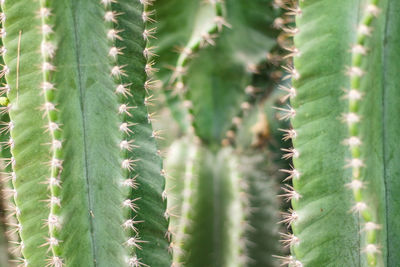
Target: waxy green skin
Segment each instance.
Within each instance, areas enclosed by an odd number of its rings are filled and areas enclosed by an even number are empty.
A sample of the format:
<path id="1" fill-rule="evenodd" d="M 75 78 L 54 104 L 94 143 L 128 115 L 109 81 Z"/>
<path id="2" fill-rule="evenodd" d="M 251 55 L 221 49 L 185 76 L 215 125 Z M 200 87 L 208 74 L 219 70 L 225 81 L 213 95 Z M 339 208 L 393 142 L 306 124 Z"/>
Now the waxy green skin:
<path id="1" fill-rule="evenodd" d="M 144 69 L 146 62 L 143 53 L 146 43 L 142 35 L 145 25 L 142 20 L 143 5 L 138 2 L 122 0 L 112 5 L 111 9 L 124 12 L 118 19 L 118 28 L 124 29 L 123 38 L 115 44 L 119 47 L 125 47 L 124 55 L 118 58 L 118 65 L 124 65 L 127 76 L 123 77 L 124 83 L 132 83 L 131 90 L 132 98 L 119 98 L 115 93 L 116 83 L 109 73 L 113 65 L 108 56 L 111 43 L 107 38 L 108 24 L 104 22 L 105 7 L 97 0 L 84 1 L 47 1 L 47 6 L 51 11 L 50 23 L 54 27 L 50 39 L 58 46 L 52 62 L 56 69 L 48 78 L 56 87 L 52 99 L 56 104 L 58 121 L 62 129 L 60 134 L 63 141 L 62 152 L 56 156 L 63 160 L 60 190 L 61 206 L 58 210 L 63 224 L 57 231 L 57 235 L 62 242 L 56 249 L 66 266 L 127 266 L 127 260 L 135 251 L 140 261 L 151 266 L 169 266 L 171 257 L 168 253 L 168 242 L 164 237 L 169 222 L 164 216 L 166 202 L 161 196 L 164 189 L 164 178 L 161 174 L 161 159 L 158 154 L 152 129 L 147 117 L 147 109 L 144 104 L 146 75 Z M 17 194 L 15 201 L 21 212 L 17 217 L 22 226 L 21 237 L 24 244 L 22 254 L 31 266 L 44 266 L 51 255 L 43 245 L 48 234 L 48 227 L 43 226 L 49 215 L 49 208 L 44 200 L 49 199 L 49 191 L 45 182 L 50 176 L 49 163 L 52 155 L 47 144 L 52 141 L 46 129 L 47 122 L 40 108 L 45 101 L 40 89 L 43 81 L 41 70 L 42 60 L 40 49 L 42 39 L 39 1 L 19 1 L 6 1 L 2 7 L 7 19 L 4 26 L 8 35 L 2 38 L 8 53 L 3 57 L 10 71 L 6 77 L 11 90 L 8 97 L 12 106 L 10 117 L 15 126 L 10 135 L 15 143 L 12 153 L 16 163 L 13 168 L 17 178 L 14 184 Z M 139 243 L 142 249 L 127 249 L 125 243 L 132 234 L 122 228 L 122 222 L 136 215 L 122 207 L 122 200 L 140 198 L 135 202 L 138 206 L 136 220 L 145 221 L 137 226 L 140 238 L 147 243 Z M 118 129 L 122 122 L 132 123 L 130 139 L 135 139 L 134 144 L 139 147 L 128 153 L 120 152 L 119 142 L 127 137 Z M 136 107 L 132 117 L 118 115 L 118 108 L 122 101 Z M 126 190 L 120 183 L 137 175 L 138 189 Z M 121 168 L 121 161 L 127 158 L 137 161 L 131 174 Z M 21 31 L 19 59 L 17 63 L 19 37 Z"/>
<path id="2" fill-rule="evenodd" d="M 294 59 L 294 65 L 301 77 L 293 82 L 298 95 L 290 101 L 297 114 L 292 120 L 293 127 L 297 132 L 297 137 L 293 141 L 295 149 L 300 153 L 299 157 L 294 159 L 294 166 L 301 174 L 300 179 L 292 181 L 296 190 L 303 197 L 298 201 L 292 201 L 293 207 L 299 217 L 292 225 L 294 234 L 300 239 L 300 243 L 291 247 L 293 256 L 305 266 L 368 266 L 363 250 L 366 245 L 362 218 L 356 213 L 349 212 L 355 203 L 351 191 L 345 185 L 351 181 L 351 170 L 344 168 L 347 159 L 351 159 L 347 148 L 341 144 L 348 136 L 347 125 L 340 121 L 342 114 L 348 112 L 348 101 L 343 99 L 344 93 L 343 89 L 350 89 L 350 78 L 346 73 L 346 67 L 351 66 L 351 48 L 354 43 L 363 7 L 369 1 L 331 1 L 316 0 L 299 2 L 303 15 L 296 17 L 296 26 L 300 32 L 294 37 L 294 42 L 301 54 Z M 382 227 L 377 232 L 376 242 L 381 252 L 376 254 L 376 266 L 397 266 L 399 254 L 395 252 L 399 242 L 398 230 L 399 224 L 398 197 L 396 193 L 399 188 L 398 176 L 400 169 L 396 163 L 399 146 L 396 137 L 400 130 L 399 120 L 395 117 L 399 110 L 400 91 L 396 87 L 400 78 L 395 73 L 399 69 L 398 50 L 397 44 L 400 37 L 397 29 L 400 24 L 399 8 L 400 4 L 396 1 L 380 1 L 379 7 L 381 11 L 377 19 L 372 23 L 373 31 L 366 43 L 367 51 L 362 67 L 366 72 L 361 79 L 361 90 L 364 96 L 360 102 L 359 114 L 361 118 L 358 134 L 362 141 L 360 157 L 364 160 L 361 176 L 366 184 L 363 193 L 364 200 L 372 212 L 373 219 Z"/>

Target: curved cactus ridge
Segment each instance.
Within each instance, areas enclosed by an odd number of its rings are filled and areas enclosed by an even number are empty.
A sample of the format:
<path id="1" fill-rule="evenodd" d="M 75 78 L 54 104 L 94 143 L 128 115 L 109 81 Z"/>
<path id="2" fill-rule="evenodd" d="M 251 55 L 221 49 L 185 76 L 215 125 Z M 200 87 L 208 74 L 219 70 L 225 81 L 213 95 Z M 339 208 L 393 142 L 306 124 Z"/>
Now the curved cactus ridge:
<path id="1" fill-rule="evenodd" d="M 37 1 L 7 0 L 2 2 L 4 20 L 2 32 L 4 47 L 2 51 L 5 63 L 1 74 L 6 76 L 7 84 L 1 92 L 6 94 L 10 102 L 5 109 L 9 112 L 11 121 L 2 123 L 2 134 L 10 133 L 10 142 L 12 157 L 8 159 L 13 171 L 11 175 L 15 191 L 14 198 L 15 203 L 14 214 L 18 217 L 22 254 L 20 266 L 170 266 L 168 243 L 164 236 L 167 230 L 168 216 L 165 212 L 166 202 L 163 198 L 164 180 L 160 156 L 157 151 L 155 139 L 159 137 L 159 132 L 152 130 L 151 115 L 147 113 L 147 99 L 155 82 L 148 78 L 152 52 L 148 44 L 154 33 L 149 0 L 139 1 L 118 0 L 62 1 L 43 0 Z"/>
<path id="2" fill-rule="evenodd" d="M 250 85 L 252 76 L 256 70 L 255 66 L 266 58 L 266 54 L 275 44 L 276 31 L 268 28 L 272 23 L 275 13 L 269 0 L 245 1 L 209 1 L 205 4 L 202 0 L 188 2 L 180 0 L 172 1 L 158 1 L 156 5 L 160 22 L 159 26 L 161 34 L 158 43 L 158 53 L 163 55 L 158 64 L 159 71 L 158 76 L 164 84 L 164 88 L 168 95 L 184 94 L 185 103 L 194 117 L 193 124 L 197 134 L 204 142 L 219 144 L 231 125 L 233 117 L 237 114 L 246 96 L 245 88 Z M 186 11 L 175 17 L 169 16 L 170 12 L 183 9 Z M 182 21 L 188 22 L 182 26 Z"/>
<path id="3" fill-rule="evenodd" d="M 400 37 L 397 27 L 400 23 L 400 3 L 396 1 L 350 1 L 344 0 L 334 1 L 308 0 L 299 2 L 299 6 L 294 6 L 297 27 L 292 29 L 295 47 L 298 51 L 294 56 L 294 67 L 286 67 L 292 80 L 295 93 L 291 95 L 291 104 L 283 118 L 291 118 L 293 129 L 289 132 L 295 147 L 287 151 L 287 157 L 293 157 L 294 169 L 288 171 L 293 182 L 292 201 L 293 208 L 282 220 L 291 226 L 294 234 L 290 240 L 292 255 L 284 259 L 284 263 L 295 266 L 397 266 L 400 255 L 395 252 L 400 240 L 397 232 L 399 215 L 398 210 L 399 199 L 395 192 L 399 185 L 397 177 L 400 172 L 397 153 L 399 145 L 396 139 L 400 126 L 395 114 L 399 112 L 400 91 L 396 87 L 400 79 L 396 73 L 400 64 L 397 44 Z"/>

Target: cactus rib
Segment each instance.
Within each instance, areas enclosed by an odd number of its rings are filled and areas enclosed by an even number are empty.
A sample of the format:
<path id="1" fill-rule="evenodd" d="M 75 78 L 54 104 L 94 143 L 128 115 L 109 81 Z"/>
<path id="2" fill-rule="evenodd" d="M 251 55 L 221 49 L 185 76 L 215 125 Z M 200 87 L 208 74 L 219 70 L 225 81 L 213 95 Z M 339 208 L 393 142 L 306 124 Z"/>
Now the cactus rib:
<path id="1" fill-rule="evenodd" d="M 360 149 L 362 142 L 360 136 L 360 130 L 358 125 L 360 121 L 360 116 L 359 111 L 363 93 L 360 89 L 363 77 L 365 74 L 362 68 L 367 52 L 366 41 L 372 30 L 371 25 L 374 20 L 380 13 L 380 9 L 378 8 L 379 0 L 370 0 L 362 16 L 360 25 L 358 27 L 356 42 L 351 49 L 352 53 L 352 64 L 347 73 L 350 77 L 350 82 L 351 88 L 347 90 L 346 99 L 348 99 L 348 112 L 343 115 L 343 121 L 347 124 L 349 131 L 349 137 L 344 142 L 349 148 L 352 158 L 348 160 L 346 167 L 351 168 L 352 172 L 351 182 L 347 185 L 353 192 L 355 204 L 351 211 L 361 214 L 364 222 L 363 232 L 365 232 L 367 245 L 362 249 L 366 253 L 367 261 L 369 266 L 376 266 L 378 261 L 377 258 L 382 256 L 377 243 L 377 236 L 376 231 L 380 229 L 381 225 L 378 225 L 371 209 L 376 209 L 373 203 L 366 203 L 366 192 L 362 192 L 365 186 L 365 180 L 361 173 L 364 163 L 364 155 Z"/>
<path id="2" fill-rule="evenodd" d="M 50 134 L 50 151 L 51 155 L 50 174 L 48 188 L 50 192 L 48 202 L 50 210 L 46 223 L 48 228 L 49 234 L 47 241 L 44 245 L 48 245 L 52 255 L 47 259 L 49 266 L 63 266 L 63 260 L 61 256 L 61 252 L 59 246 L 61 242 L 58 231 L 61 227 L 60 211 L 61 205 L 60 192 L 61 184 L 59 180 L 62 170 L 62 152 L 61 127 L 58 122 L 57 105 L 54 101 L 54 95 L 52 91 L 54 85 L 51 81 L 52 73 L 55 69 L 51 62 L 55 55 L 56 48 L 52 42 L 53 27 L 50 20 L 51 12 L 47 5 L 47 0 L 40 0 L 40 6 L 39 13 L 41 22 L 42 34 L 41 51 L 42 61 L 42 71 L 43 79 L 41 87 L 44 98 L 44 102 L 41 108 L 43 111 L 43 117 L 46 117 L 48 124 L 46 131 Z M 18 90 L 18 83 L 15 88 Z M 19 80 L 17 76 L 17 82 Z M 51 181 L 57 181 L 54 183 Z M 19 66 L 17 66 L 17 71 Z"/>

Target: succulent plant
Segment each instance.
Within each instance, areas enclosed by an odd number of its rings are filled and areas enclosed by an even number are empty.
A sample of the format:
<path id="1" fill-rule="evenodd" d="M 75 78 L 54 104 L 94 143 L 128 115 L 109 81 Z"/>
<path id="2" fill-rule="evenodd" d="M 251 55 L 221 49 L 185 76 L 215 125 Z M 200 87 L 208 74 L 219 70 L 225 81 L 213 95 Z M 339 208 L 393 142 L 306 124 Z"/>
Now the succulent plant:
<path id="1" fill-rule="evenodd" d="M 44 0 L 2 0 L 1 4 L 0 115 L 1 162 L 5 165 L 1 174 L 3 196 L 7 198 L 0 206 L 0 228 L 12 251 L 7 255 L 5 242 L 0 238 L 0 265 L 11 259 L 10 266 L 119 266 L 256 267 L 277 266 L 279 260 L 290 267 L 348 266 L 398 266 L 399 256 L 396 250 L 400 245 L 398 234 L 399 198 L 396 194 L 399 169 L 396 137 L 400 129 L 396 117 L 400 110 L 400 94 L 397 88 L 400 56 L 398 52 L 400 16 L 400 2 L 385 0 L 207 0 L 74 0 L 66 1 Z M 159 123 L 155 112 L 165 105 L 173 116 L 163 114 Z M 157 125 L 167 125 L 165 140 Z M 287 225 L 287 231 L 278 226 L 277 221 Z M 176 131 L 171 120 L 175 120 L 180 128 Z M 278 213 L 279 209 L 285 210 L 281 219 Z M 165 170 L 161 161 L 165 154 Z"/>
<path id="2" fill-rule="evenodd" d="M 398 1 L 336 1 L 306 0 L 290 5 L 289 1 L 276 1 L 297 19 L 294 25 L 283 26 L 285 33 L 294 36 L 294 44 L 289 49 L 295 63 L 286 67 L 288 77 L 292 79 L 294 85 L 285 88 L 290 99 L 290 106 L 282 108 L 282 118 L 291 120 L 292 128 L 286 129 L 286 138 L 293 138 L 293 148 L 286 150 L 286 158 L 293 158 L 293 169 L 286 170 L 292 180 L 294 189 L 289 192 L 292 202 L 292 208 L 283 219 L 294 231 L 286 237 L 291 246 L 292 255 L 283 258 L 285 264 L 292 266 L 397 266 L 399 255 L 395 252 L 398 247 L 397 221 L 399 200 L 396 194 L 399 169 L 396 163 L 398 147 L 395 137 L 399 127 L 395 114 L 399 111 L 399 91 L 396 86 L 399 53 L 397 45 L 399 38 L 397 27 L 400 22 Z"/>
<path id="3" fill-rule="evenodd" d="M 152 116 L 147 111 L 149 92 L 153 87 L 151 58 L 153 54 L 149 41 L 153 36 L 151 1 L 100 0 L 88 1 L 10 1 L 2 1 L 2 37 L 4 46 L 1 51 L 4 59 L 1 75 L 5 77 L 5 83 L 1 89 L 3 103 L 2 113 L 9 112 L 10 120 L 2 122 L 2 135 L 10 134 L 3 147 L 11 150 L 11 156 L 5 160 L 12 169 L 7 175 L 12 184 L 13 215 L 19 220 L 14 226 L 20 237 L 18 245 L 22 253 L 15 261 L 24 266 L 169 266 L 171 257 L 167 249 L 169 245 L 166 236 L 169 215 L 165 212 L 166 201 L 163 195 L 165 181 L 163 176 L 161 160 L 155 141 L 160 133 L 151 129 Z"/>

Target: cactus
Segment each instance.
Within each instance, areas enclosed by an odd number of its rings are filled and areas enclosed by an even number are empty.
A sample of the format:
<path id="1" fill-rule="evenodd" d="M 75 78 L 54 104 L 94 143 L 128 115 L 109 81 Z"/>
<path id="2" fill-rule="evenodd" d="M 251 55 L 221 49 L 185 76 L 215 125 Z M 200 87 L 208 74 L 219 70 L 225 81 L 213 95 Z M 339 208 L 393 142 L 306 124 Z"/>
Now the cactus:
<path id="1" fill-rule="evenodd" d="M 168 216 L 165 212 L 166 202 L 163 198 L 164 180 L 160 156 L 157 151 L 155 139 L 159 137 L 159 132 L 151 130 L 151 117 L 148 113 L 146 97 L 153 86 L 151 75 L 151 61 L 152 51 L 148 41 L 153 37 L 151 1 L 112 1 L 108 0 L 78 1 L 10 1 L 2 1 L 2 28 L 4 64 L 1 73 L 7 80 L 1 91 L 9 104 L 2 108 L 2 113 L 9 112 L 10 120 L 2 123 L 2 134 L 10 134 L 3 149 L 11 148 L 12 156 L 6 160 L 13 170 L 8 175 L 13 187 L 14 214 L 19 222 L 16 226 L 20 236 L 19 247 L 22 253 L 17 260 L 21 266 L 169 266 L 168 242 L 164 237 L 167 230 Z"/>
<path id="2" fill-rule="evenodd" d="M 241 156 L 228 147 L 220 150 L 216 153 L 209 150 L 206 145 L 194 144 L 185 138 L 173 143 L 167 155 L 166 168 L 168 174 L 167 183 L 170 200 L 167 206 L 176 217 L 171 220 L 170 228 L 172 235 L 171 249 L 174 253 L 173 266 L 276 266 L 270 256 L 278 252 L 277 207 L 275 191 L 276 186 L 274 181 L 265 177 L 266 171 L 261 168 L 256 172 L 254 166 L 264 164 L 264 158 L 260 155 L 249 157 Z M 187 158 L 186 164 L 182 158 Z"/>
<path id="3" fill-rule="evenodd" d="M 398 230 L 397 163 L 399 147 L 395 141 L 399 128 L 395 118 L 399 110 L 396 70 L 400 61 L 396 45 L 400 40 L 396 27 L 400 22 L 400 2 L 385 0 L 207 0 L 90 0 L 86 1 L 24 0 L 2 0 L 1 4 L 0 115 L 1 162 L 5 164 L 1 177 L 6 210 L 1 227 L 12 251 L 8 253 L 0 238 L 0 265 L 37 266 L 153 266 L 216 266 L 239 267 L 277 266 L 279 260 L 290 267 L 349 266 L 397 266 Z M 161 147 L 167 148 L 164 170 Z M 155 123 L 159 109 L 163 110 L 161 122 Z M 167 125 L 164 137 L 158 125 Z M 287 223 L 287 231 L 278 223 Z M 282 70 L 275 69 L 279 63 L 283 64 Z M 285 210 L 281 219 L 278 209 Z M 172 116 L 165 112 L 167 106 Z"/>
<path id="4" fill-rule="evenodd" d="M 397 266 L 398 255 L 395 251 L 398 246 L 397 223 L 398 198 L 395 192 L 397 187 L 396 176 L 399 172 L 395 155 L 398 145 L 394 140 L 398 127 L 395 116 L 398 106 L 399 91 L 395 87 L 396 80 L 395 71 L 398 67 L 398 54 L 396 44 L 399 38 L 396 28 L 400 21 L 398 15 L 399 5 L 398 1 L 335 1 L 307 0 L 293 5 L 279 3 L 297 17 L 295 25 L 283 26 L 287 34 L 294 35 L 294 44 L 291 48 L 294 64 L 286 67 L 287 72 L 293 83 L 293 87 L 289 87 L 290 107 L 281 109 L 283 118 L 290 119 L 293 126 L 286 131 L 293 140 L 293 148 L 286 150 L 288 158 L 293 158 L 294 168 L 287 170 L 293 183 L 293 189 L 290 193 L 292 208 L 282 219 L 293 229 L 293 234 L 287 235 L 293 255 L 283 258 L 285 264 L 292 266 Z"/>
<path id="5" fill-rule="evenodd" d="M 169 100 L 172 112 L 178 120 L 188 121 L 187 112 L 181 105 L 188 107 L 193 119 L 189 120 L 195 128 L 196 134 L 204 141 L 218 146 L 232 123 L 232 120 L 242 107 L 246 108 L 246 87 L 252 88 L 252 78 L 257 69 L 258 64 L 265 61 L 267 53 L 274 47 L 277 31 L 272 29 L 272 21 L 278 12 L 273 9 L 269 0 L 245 1 L 204 1 L 200 0 L 188 2 L 181 0 L 167 1 L 156 1 L 159 33 L 157 43 L 157 53 L 161 56 L 157 63 L 159 70 L 157 76 L 163 83 L 163 88 Z M 171 11 L 179 13 L 177 17 L 170 16 Z M 187 21 L 184 26 L 181 21 Z M 218 61 L 222 64 L 212 64 Z M 266 88 L 256 88 L 262 90 Z"/>

